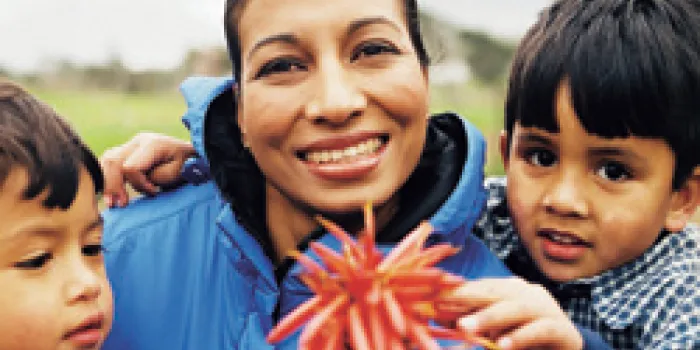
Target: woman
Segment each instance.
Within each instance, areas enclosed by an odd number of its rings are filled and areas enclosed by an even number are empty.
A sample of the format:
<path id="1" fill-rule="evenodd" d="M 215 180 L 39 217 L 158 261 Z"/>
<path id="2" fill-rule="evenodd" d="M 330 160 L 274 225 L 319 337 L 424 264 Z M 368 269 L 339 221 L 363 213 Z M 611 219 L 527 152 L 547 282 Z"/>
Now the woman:
<path id="1" fill-rule="evenodd" d="M 456 115 L 448 114 L 428 118 L 427 56 L 420 37 L 415 0 L 294 0 L 240 0 L 227 2 L 226 31 L 237 86 L 233 89 L 231 80 L 195 79 L 182 84 L 189 108 L 185 117 L 197 152 L 208 159 L 216 185 L 188 186 L 105 214 L 105 241 L 107 269 L 115 292 L 115 324 L 105 349 L 271 349 L 264 336 L 283 315 L 311 296 L 311 292 L 296 278 L 299 268 L 285 256 L 292 248 L 304 251 L 310 241 L 319 241 L 337 249 L 340 243 L 317 226 L 314 216 L 321 214 L 356 232 L 362 227 L 361 208 L 368 200 L 376 204 L 379 231 L 377 241 L 387 250 L 422 220 L 429 220 L 436 229 L 429 242 L 449 242 L 462 250 L 440 264 L 442 268 L 469 278 L 509 275 L 503 264 L 469 233 L 484 204 L 482 181 L 484 142 L 478 131 Z M 294 349 L 298 338 L 291 337 L 277 348 Z"/>

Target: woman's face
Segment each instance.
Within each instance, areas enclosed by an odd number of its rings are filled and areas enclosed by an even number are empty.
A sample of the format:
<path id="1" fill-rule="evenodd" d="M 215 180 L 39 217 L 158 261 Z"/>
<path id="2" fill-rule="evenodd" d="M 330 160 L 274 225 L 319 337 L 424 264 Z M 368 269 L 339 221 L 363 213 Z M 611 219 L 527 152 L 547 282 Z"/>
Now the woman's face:
<path id="1" fill-rule="evenodd" d="M 396 193 L 416 167 L 424 145 L 427 123 L 428 92 L 425 71 L 420 64 L 408 33 L 402 2 L 397 0 L 298 0 L 290 1 L 268 0 L 248 0 L 239 22 L 242 67 L 239 123 L 246 142 L 270 185 L 290 200 L 323 212 L 340 213 L 357 210 L 368 200 L 383 204 Z"/>

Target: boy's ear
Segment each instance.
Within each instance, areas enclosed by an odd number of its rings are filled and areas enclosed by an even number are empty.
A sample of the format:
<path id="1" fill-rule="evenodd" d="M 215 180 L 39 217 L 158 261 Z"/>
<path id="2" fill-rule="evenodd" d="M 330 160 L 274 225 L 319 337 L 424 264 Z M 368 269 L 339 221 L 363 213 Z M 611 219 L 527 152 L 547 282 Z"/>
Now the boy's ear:
<path id="1" fill-rule="evenodd" d="M 675 232 L 683 230 L 689 220 L 693 217 L 700 202 L 700 165 L 693 170 L 693 171 L 681 188 L 676 191 L 672 194 L 672 198 L 671 207 L 666 217 L 665 228 L 671 232 Z"/>
<path id="2" fill-rule="evenodd" d="M 504 168 L 504 169 L 508 170 L 509 160 L 509 150 L 508 139 L 507 134 L 505 130 L 501 130 L 501 132 L 499 136 L 499 149 L 503 164 Z"/>

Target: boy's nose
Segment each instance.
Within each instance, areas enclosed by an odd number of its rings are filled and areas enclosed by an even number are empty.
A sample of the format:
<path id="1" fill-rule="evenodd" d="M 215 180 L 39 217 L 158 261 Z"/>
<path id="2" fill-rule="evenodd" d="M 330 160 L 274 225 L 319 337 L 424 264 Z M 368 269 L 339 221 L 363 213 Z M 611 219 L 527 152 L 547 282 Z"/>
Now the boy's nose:
<path id="1" fill-rule="evenodd" d="M 102 278 L 98 271 L 96 271 L 91 267 L 82 262 L 81 264 L 73 264 L 74 268 L 70 274 L 70 278 L 66 284 L 66 289 L 67 301 L 70 304 L 92 301 L 98 298 L 102 291 Z"/>
<path id="2" fill-rule="evenodd" d="M 345 70 L 340 62 L 325 63 L 319 70 L 313 82 L 315 85 L 311 92 L 312 95 L 307 104 L 305 110 L 306 117 L 317 124 L 327 123 L 336 125 L 345 123 L 350 119 L 361 116 L 365 111 L 367 104 L 366 97 L 356 85 L 349 73 Z"/>
<path id="3" fill-rule="evenodd" d="M 578 180 L 575 174 L 561 174 L 558 178 L 551 183 L 551 187 L 545 194 L 542 200 L 542 204 L 548 213 L 565 217 L 576 218 L 582 218 L 588 216 L 589 212 L 589 208 L 584 189 L 582 185 L 583 182 Z"/>

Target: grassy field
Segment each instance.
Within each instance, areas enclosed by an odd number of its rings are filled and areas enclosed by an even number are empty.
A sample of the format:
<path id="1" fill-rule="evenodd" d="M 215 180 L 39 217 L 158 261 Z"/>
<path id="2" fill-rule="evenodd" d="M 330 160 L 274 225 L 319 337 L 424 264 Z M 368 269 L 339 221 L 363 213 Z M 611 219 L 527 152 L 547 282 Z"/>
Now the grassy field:
<path id="1" fill-rule="evenodd" d="M 37 96 L 55 108 L 62 116 L 69 119 L 94 152 L 100 155 L 107 149 L 124 142 L 140 131 L 148 131 L 159 132 L 187 139 L 188 135 L 180 120 L 185 110 L 185 102 L 176 91 L 170 93 L 130 95 L 122 93 L 105 91 L 56 91 L 32 90 Z"/>
<path id="2" fill-rule="evenodd" d="M 99 91 L 55 91 L 33 90 L 31 91 L 51 105 L 63 116 L 69 119 L 91 148 L 99 155 L 109 148 L 124 142 L 140 131 L 150 131 L 163 133 L 187 139 L 189 135 L 179 119 L 185 111 L 185 104 L 177 91 L 167 93 L 131 95 L 117 92 Z M 470 86 L 457 89 L 433 89 L 431 112 L 440 112 L 448 110 L 456 111 L 467 118 L 484 132 L 488 145 L 488 162 L 486 168 L 487 174 L 501 174 L 503 170 L 497 150 L 497 139 L 502 123 L 502 96 L 490 90 L 474 86 Z M 694 221 L 700 223 L 700 212 L 695 216 Z"/>

